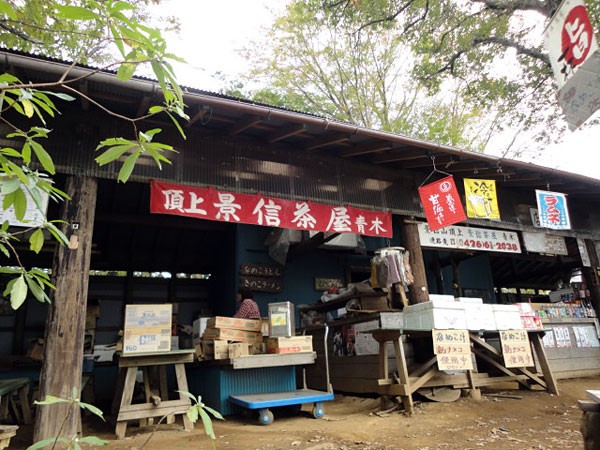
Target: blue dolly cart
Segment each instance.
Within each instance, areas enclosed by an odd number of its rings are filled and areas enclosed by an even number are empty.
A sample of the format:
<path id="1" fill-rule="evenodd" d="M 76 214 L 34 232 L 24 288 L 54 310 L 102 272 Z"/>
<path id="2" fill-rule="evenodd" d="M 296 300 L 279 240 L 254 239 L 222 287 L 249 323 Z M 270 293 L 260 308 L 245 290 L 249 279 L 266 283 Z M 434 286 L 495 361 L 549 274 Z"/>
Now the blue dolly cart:
<path id="1" fill-rule="evenodd" d="M 268 425 L 272 423 L 274 419 L 274 415 L 269 408 L 291 406 L 297 406 L 299 411 L 302 404 L 313 403 L 312 414 L 314 418 L 320 418 L 324 416 L 324 411 L 323 402 L 334 399 L 333 389 L 330 383 L 327 342 L 328 332 L 328 327 L 325 325 L 325 339 L 324 353 L 325 357 L 327 392 L 308 389 L 306 385 L 306 375 L 303 376 L 303 388 L 291 391 L 255 394 L 234 395 L 230 395 L 229 401 L 236 405 L 252 410 L 258 410 L 259 416 L 258 420 L 261 425 Z"/>

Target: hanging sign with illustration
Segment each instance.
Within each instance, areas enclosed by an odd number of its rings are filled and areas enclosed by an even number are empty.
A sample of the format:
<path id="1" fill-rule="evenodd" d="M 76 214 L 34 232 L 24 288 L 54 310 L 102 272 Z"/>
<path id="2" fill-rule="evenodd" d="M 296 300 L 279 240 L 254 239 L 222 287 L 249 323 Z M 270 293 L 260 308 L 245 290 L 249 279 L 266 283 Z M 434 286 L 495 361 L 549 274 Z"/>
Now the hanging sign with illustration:
<path id="1" fill-rule="evenodd" d="M 432 231 L 463 221 L 466 217 L 453 177 L 450 175 L 435 182 L 419 187 L 418 190 L 429 227 Z"/>
<path id="2" fill-rule="evenodd" d="M 552 192 L 548 191 L 536 190 L 536 195 L 540 225 L 542 227 L 554 229 L 571 229 L 568 211 L 566 195 L 562 193 Z"/>
<path id="3" fill-rule="evenodd" d="M 467 217 L 479 219 L 489 219 L 500 220 L 500 215 L 497 201 L 496 180 L 470 179 L 464 178 L 464 182 L 467 213 Z"/>
<path id="4" fill-rule="evenodd" d="M 333 206 L 304 201 L 287 200 L 264 196 L 260 194 L 243 194 L 204 188 L 151 181 L 150 213 L 159 214 L 170 214 L 219 221 L 259 225 L 311 231 L 341 233 L 355 233 L 363 235 L 392 238 L 392 218 L 390 212 L 364 210 L 348 206 Z"/>

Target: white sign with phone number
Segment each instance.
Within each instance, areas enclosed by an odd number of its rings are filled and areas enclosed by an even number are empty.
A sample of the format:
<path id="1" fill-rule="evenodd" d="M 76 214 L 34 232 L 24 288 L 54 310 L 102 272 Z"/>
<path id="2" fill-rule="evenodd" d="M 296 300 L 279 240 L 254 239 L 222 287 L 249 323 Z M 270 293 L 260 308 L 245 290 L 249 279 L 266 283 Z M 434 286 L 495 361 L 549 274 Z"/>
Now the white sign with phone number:
<path id="1" fill-rule="evenodd" d="M 420 223 L 418 226 L 421 247 L 449 248 L 456 249 L 516 253 L 521 253 L 521 249 L 518 234 L 510 231 L 498 230 L 457 226 L 449 226 L 433 231 L 429 227 L 426 223 Z"/>

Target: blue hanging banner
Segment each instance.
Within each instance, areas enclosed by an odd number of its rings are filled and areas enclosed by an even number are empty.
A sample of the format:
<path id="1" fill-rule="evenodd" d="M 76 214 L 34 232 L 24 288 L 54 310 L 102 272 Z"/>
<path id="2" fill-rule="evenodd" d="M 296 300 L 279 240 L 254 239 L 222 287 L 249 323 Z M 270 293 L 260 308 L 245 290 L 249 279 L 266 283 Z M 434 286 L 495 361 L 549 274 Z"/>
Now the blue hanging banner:
<path id="1" fill-rule="evenodd" d="M 536 195 L 540 224 L 541 227 L 556 229 L 571 229 L 570 221 L 568 212 L 566 194 L 548 191 L 536 190 Z"/>

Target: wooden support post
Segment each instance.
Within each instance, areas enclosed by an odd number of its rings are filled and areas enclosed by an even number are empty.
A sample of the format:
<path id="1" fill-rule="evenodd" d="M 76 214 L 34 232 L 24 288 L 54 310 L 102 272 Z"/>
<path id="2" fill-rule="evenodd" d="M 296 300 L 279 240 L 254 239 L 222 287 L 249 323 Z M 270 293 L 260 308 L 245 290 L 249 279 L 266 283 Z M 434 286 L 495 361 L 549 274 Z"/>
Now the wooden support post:
<path id="1" fill-rule="evenodd" d="M 81 385 L 86 306 L 97 190 L 97 182 L 95 178 L 69 176 L 64 191 L 72 198 L 64 203 L 62 207 L 61 219 L 66 222 L 62 230 L 70 240 L 70 246 L 58 245 L 55 253 L 52 271 L 53 283 L 56 287 L 48 312 L 46 321 L 44 358 L 40 379 L 40 399 L 44 399 L 48 394 L 65 399 L 71 397 L 73 388 L 79 389 Z M 66 403 L 38 406 L 36 415 L 33 441 L 54 437 L 64 437 L 69 439 L 76 433 L 80 412 L 79 406 Z"/>
<path id="2" fill-rule="evenodd" d="M 419 238 L 417 223 L 411 220 L 405 220 L 402 224 L 402 244 L 410 253 L 410 263 L 415 281 L 409 286 L 410 300 L 410 304 L 414 304 L 429 301 L 429 292 L 427 282 L 424 260 Z"/>

